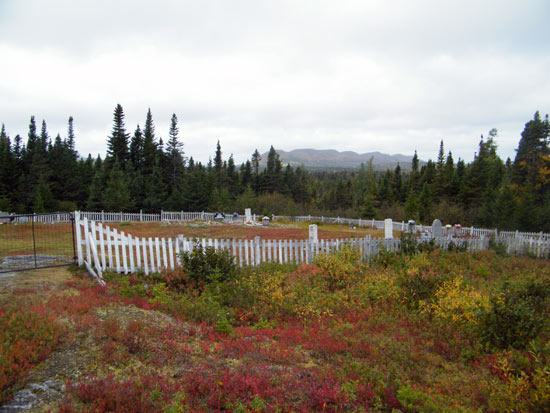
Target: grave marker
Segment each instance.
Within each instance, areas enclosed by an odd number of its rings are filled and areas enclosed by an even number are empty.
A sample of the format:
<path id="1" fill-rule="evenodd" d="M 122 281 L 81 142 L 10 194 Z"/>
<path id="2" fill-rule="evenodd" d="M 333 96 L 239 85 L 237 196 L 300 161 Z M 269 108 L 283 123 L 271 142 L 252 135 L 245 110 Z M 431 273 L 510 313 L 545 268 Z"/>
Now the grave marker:
<path id="1" fill-rule="evenodd" d="M 315 243 L 319 242 L 318 241 L 318 228 L 316 224 L 313 224 L 309 225 L 309 241 Z"/>
<path id="2" fill-rule="evenodd" d="M 386 218 L 384 222 L 385 224 L 385 238 L 388 239 L 393 239 L 393 223 L 391 218 L 387 219 Z"/>
<path id="3" fill-rule="evenodd" d="M 432 224 L 432 234 L 434 238 L 440 238 L 443 236 L 442 225 L 441 221 L 439 219 L 435 219 Z"/>
<path id="4" fill-rule="evenodd" d="M 251 224 L 252 222 L 252 217 L 251 208 L 246 208 L 245 211 L 245 223 L 247 224 Z"/>

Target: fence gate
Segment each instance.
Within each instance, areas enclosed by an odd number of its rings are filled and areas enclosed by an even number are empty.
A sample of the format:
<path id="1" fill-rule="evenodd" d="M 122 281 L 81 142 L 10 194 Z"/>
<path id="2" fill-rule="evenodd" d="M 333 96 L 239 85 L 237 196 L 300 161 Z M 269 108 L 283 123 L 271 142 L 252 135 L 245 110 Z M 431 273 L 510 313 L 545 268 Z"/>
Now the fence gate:
<path id="1" fill-rule="evenodd" d="M 74 213 L 63 212 L 63 213 L 10 215 L 0 215 L 0 274 L 9 272 L 57 266 L 69 265 L 76 262 L 76 257 L 74 235 Z"/>

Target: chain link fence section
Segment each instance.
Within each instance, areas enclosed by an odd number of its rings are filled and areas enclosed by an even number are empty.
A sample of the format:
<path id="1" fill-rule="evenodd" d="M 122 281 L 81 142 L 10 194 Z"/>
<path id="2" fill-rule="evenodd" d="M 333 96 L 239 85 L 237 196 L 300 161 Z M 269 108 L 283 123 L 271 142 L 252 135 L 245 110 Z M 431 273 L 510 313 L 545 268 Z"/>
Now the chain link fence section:
<path id="1" fill-rule="evenodd" d="M 59 213 L 10 215 L 0 214 L 0 274 L 32 269 L 69 265 L 76 262 L 76 255 L 74 235 L 74 214 L 67 212 L 57 212 Z"/>

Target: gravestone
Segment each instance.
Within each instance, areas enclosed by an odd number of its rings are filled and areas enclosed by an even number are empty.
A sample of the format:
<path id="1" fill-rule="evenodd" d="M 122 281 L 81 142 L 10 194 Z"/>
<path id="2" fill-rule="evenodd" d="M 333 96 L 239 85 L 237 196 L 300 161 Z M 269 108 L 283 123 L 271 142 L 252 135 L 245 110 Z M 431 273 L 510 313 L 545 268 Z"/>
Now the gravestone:
<path id="1" fill-rule="evenodd" d="M 385 219 L 385 238 L 388 239 L 393 239 L 393 223 L 391 218 L 389 219 Z"/>
<path id="2" fill-rule="evenodd" d="M 315 243 L 319 242 L 318 241 L 318 228 L 316 224 L 313 224 L 309 225 L 309 241 Z"/>
<path id="3" fill-rule="evenodd" d="M 250 224 L 252 223 L 252 217 L 251 208 L 246 208 L 245 211 L 245 223 Z"/>
<path id="4" fill-rule="evenodd" d="M 435 219 L 432 224 L 432 236 L 435 238 L 440 238 L 443 236 L 442 225 L 441 221 L 439 219 Z"/>

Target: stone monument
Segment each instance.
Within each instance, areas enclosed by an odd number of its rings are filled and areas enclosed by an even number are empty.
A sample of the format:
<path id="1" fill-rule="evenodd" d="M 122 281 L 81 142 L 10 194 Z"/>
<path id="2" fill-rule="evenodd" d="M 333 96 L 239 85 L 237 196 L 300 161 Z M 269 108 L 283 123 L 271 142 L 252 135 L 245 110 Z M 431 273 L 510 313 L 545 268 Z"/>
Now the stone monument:
<path id="1" fill-rule="evenodd" d="M 435 238 L 441 238 L 443 235 L 442 224 L 440 220 L 439 219 L 435 219 L 432 224 L 432 236 Z"/>
<path id="2" fill-rule="evenodd" d="M 390 217 L 389 219 L 385 219 L 385 238 L 388 239 L 393 239 L 393 225 L 392 220 Z"/>
<path id="3" fill-rule="evenodd" d="M 252 217 L 251 208 L 246 208 L 245 211 L 245 223 L 248 224 L 252 224 Z"/>
<path id="4" fill-rule="evenodd" d="M 316 224 L 313 224 L 309 225 L 309 241 L 313 243 L 317 243 L 318 241 L 318 228 Z"/>

